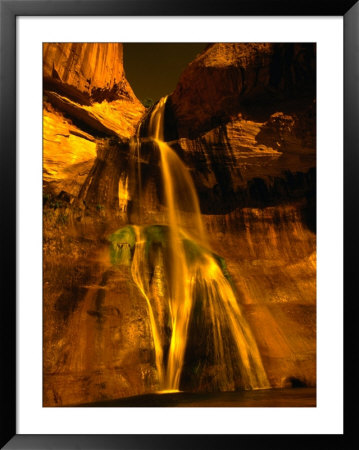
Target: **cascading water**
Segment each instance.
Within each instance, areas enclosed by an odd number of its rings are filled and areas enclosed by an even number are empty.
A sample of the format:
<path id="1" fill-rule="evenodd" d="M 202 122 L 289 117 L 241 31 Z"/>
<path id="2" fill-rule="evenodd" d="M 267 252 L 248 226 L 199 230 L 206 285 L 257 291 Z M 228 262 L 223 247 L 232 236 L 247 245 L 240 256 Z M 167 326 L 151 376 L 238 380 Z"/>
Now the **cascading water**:
<path id="1" fill-rule="evenodd" d="M 224 271 L 219 258 L 210 249 L 201 216 L 198 197 L 189 171 L 175 152 L 164 140 L 164 114 L 166 98 L 162 98 L 153 110 L 149 121 L 148 136 L 156 145 L 160 154 L 160 162 L 167 215 L 167 225 L 143 226 L 133 226 L 129 228 L 133 234 L 131 269 L 132 278 L 147 302 L 154 345 L 156 365 L 160 391 L 178 391 L 180 387 L 181 377 L 185 361 L 189 327 L 195 303 L 200 301 L 209 316 L 212 329 L 213 343 L 213 352 L 218 366 L 222 367 L 217 384 L 222 391 L 234 389 L 228 362 L 228 353 L 224 343 L 223 334 L 229 330 L 238 358 L 237 365 L 240 369 L 241 385 L 246 389 L 257 389 L 268 388 L 269 384 L 256 343 L 249 326 L 243 316 L 230 282 Z M 155 302 L 149 274 L 156 272 L 150 268 L 150 250 L 161 244 L 162 252 L 160 257 L 163 268 L 162 278 L 166 278 L 161 289 L 160 302 L 166 303 L 161 305 Z M 137 177 L 139 197 L 139 221 L 141 207 L 140 203 L 142 194 L 140 160 L 141 143 L 138 134 L 132 146 L 138 162 Z M 117 240 L 117 250 L 130 249 L 121 240 Z"/>

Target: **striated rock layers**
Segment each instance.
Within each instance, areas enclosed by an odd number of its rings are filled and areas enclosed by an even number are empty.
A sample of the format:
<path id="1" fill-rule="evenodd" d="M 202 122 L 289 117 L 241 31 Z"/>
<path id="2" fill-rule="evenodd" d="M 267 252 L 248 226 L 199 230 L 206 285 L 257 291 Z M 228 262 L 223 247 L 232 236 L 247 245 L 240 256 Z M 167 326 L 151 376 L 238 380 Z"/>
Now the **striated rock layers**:
<path id="1" fill-rule="evenodd" d="M 229 120 L 240 111 L 248 116 L 262 118 L 269 117 L 272 113 L 280 111 L 279 106 L 289 107 L 288 103 L 305 98 L 313 101 L 315 94 L 315 46 L 311 44 L 241 44 L 222 43 L 211 45 L 192 62 L 187 67 L 182 74 L 176 88 L 170 97 L 176 118 L 178 132 L 181 137 L 195 137 L 210 129 Z"/>
<path id="2" fill-rule="evenodd" d="M 43 75 L 44 97 L 43 122 L 44 134 L 43 138 L 44 174 L 44 182 L 47 192 L 57 195 L 62 191 L 71 196 L 77 196 L 81 187 L 96 157 L 96 140 L 105 136 L 116 136 L 119 140 L 128 139 L 134 132 L 136 126 L 142 115 L 144 108 L 135 96 L 124 75 L 122 43 L 44 43 L 43 48 Z"/>
<path id="3" fill-rule="evenodd" d="M 315 223 L 316 173 L 315 47 L 311 44 L 212 44 L 185 69 L 174 92 L 168 98 L 165 117 L 165 137 L 190 170 L 198 193 L 204 222 L 213 251 L 225 259 L 241 307 L 255 337 L 265 370 L 272 387 L 316 385 L 316 246 Z M 110 261 L 108 236 L 124 224 L 163 224 L 166 220 L 163 185 L 159 169 L 160 158 L 155 146 L 145 138 L 151 111 L 142 119 L 140 130 L 143 139 L 140 148 L 128 143 L 144 113 L 124 78 L 120 44 L 65 44 L 49 44 L 44 71 L 44 183 L 46 193 L 44 212 L 44 406 L 71 405 L 152 392 L 158 388 L 153 340 L 146 302 L 134 283 L 129 266 L 114 267 Z M 199 303 L 189 325 L 188 345 L 180 389 L 196 391 L 213 391 L 218 389 L 219 374 L 226 368 L 216 366 L 208 320 Z M 149 282 L 155 292 L 161 285 L 161 267 L 155 267 Z M 109 54 L 115 63 L 110 67 L 101 61 Z M 239 373 L 236 388 L 242 387 Z"/>
<path id="4" fill-rule="evenodd" d="M 212 44 L 185 69 L 174 92 L 169 97 L 167 120 L 168 140 L 176 140 L 174 144 L 190 167 L 195 167 L 197 188 L 202 194 L 204 211 L 212 213 L 231 210 L 235 206 L 243 206 L 243 190 L 253 192 L 253 184 L 259 185 L 265 196 L 274 184 L 287 184 L 285 180 L 289 172 L 305 174 L 316 166 L 315 45 L 310 44 Z"/>
<path id="5" fill-rule="evenodd" d="M 68 93 L 70 97 L 77 97 L 79 101 L 89 103 L 90 99 L 97 101 L 108 100 L 115 100 L 122 97 L 133 98 L 134 96 L 124 75 L 123 62 L 123 53 L 122 44 L 116 43 L 44 43 L 43 52 L 43 72 L 45 89 L 48 86 L 57 86 L 62 93 Z"/>

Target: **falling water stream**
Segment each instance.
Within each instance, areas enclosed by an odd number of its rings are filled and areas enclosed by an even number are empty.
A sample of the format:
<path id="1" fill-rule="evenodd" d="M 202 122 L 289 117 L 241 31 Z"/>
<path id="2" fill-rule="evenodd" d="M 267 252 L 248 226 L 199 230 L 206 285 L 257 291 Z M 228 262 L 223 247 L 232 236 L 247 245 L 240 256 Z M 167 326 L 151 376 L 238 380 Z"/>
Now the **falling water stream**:
<path id="1" fill-rule="evenodd" d="M 148 139 L 152 140 L 158 148 L 167 215 L 167 271 L 166 310 L 168 310 L 170 332 L 169 343 L 165 346 L 159 315 L 152 300 L 148 270 L 148 247 L 145 226 L 132 226 L 135 236 L 135 241 L 131 266 L 132 277 L 147 303 L 154 346 L 160 392 L 176 391 L 180 389 L 181 375 L 184 367 L 189 328 L 194 302 L 200 300 L 204 306 L 211 322 L 213 339 L 213 350 L 218 365 L 222 368 L 218 384 L 222 390 L 231 390 L 231 370 L 228 366 L 228 354 L 223 337 L 225 330 L 229 330 L 236 349 L 242 385 L 246 389 L 259 389 L 268 388 L 269 384 L 254 337 L 247 322 L 243 316 L 230 281 L 224 272 L 218 259 L 210 249 L 207 236 L 202 221 L 198 198 L 190 172 L 175 152 L 164 140 L 164 114 L 166 101 L 166 97 L 160 100 L 151 113 L 148 129 Z M 137 175 L 139 202 L 141 202 L 141 181 L 140 158 L 141 145 L 138 131 L 133 147 L 138 163 Z M 188 244 L 197 249 L 196 257 L 188 258 Z"/>

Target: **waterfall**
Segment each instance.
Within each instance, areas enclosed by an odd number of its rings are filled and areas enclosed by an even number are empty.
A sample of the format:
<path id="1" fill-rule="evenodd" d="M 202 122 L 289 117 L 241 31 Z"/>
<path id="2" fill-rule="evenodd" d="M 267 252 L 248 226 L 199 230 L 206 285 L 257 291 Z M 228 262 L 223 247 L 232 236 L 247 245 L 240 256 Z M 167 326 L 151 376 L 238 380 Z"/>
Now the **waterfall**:
<path id="1" fill-rule="evenodd" d="M 255 389 L 268 388 L 269 384 L 254 337 L 248 324 L 244 317 L 229 278 L 221 266 L 220 259 L 210 250 L 208 238 L 202 221 L 198 197 L 192 178 L 188 169 L 175 152 L 164 140 L 164 114 L 167 97 L 160 100 L 151 113 L 149 122 L 147 139 L 151 139 L 159 149 L 161 170 L 167 221 L 165 225 L 160 224 L 152 227 L 138 225 L 133 227 L 135 238 L 131 268 L 132 277 L 147 303 L 155 353 L 155 359 L 159 382 L 160 391 L 179 391 L 188 341 L 188 333 L 195 303 L 199 301 L 210 318 L 213 340 L 213 351 L 217 365 L 222 368 L 217 385 L 223 390 L 233 390 L 233 375 L 229 366 L 227 349 L 224 344 L 223 335 L 229 331 L 237 354 L 236 366 L 240 368 L 242 385 L 246 389 Z M 161 257 L 164 268 L 165 286 L 161 295 L 165 297 L 164 305 L 160 306 L 155 302 L 149 278 L 149 249 L 155 238 L 166 250 Z M 141 181 L 140 158 L 141 144 L 138 132 L 132 147 L 138 162 L 137 178 L 139 197 L 139 212 L 141 209 Z M 170 337 L 164 332 L 165 326 L 161 321 L 167 323 L 170 330 Z M 140 212 L 138 216 L 141 222 Z"/>

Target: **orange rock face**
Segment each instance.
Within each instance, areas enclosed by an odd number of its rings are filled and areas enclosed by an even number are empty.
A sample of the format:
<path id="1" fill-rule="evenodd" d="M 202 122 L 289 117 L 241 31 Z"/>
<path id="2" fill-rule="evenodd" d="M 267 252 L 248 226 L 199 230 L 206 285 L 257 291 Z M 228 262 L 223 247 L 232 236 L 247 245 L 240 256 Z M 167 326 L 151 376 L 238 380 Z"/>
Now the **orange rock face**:
<path id="1" fill-rule="evenodd" d="M 43 49 L 44 98 L 44 138 L 43 142 L 44 164 L 44 183 L 55 194 L 64 191 L 73 196 L 77 196 L 81 186 L 96 158 L 96 141 L 106 136 L 125 140 L 134 134 L 136 126 L 145 109 L 135 96 L 125 77 L 123 66 L 123 57 L 122 44 L 116 43 L 45 43 Z"/>
<path id="2" fill-rule="evenodd" d="M 219 124 L 230 120 L 231 116 L 241 112 L 258 117 L 269 117 L 271 113 L 281 111 L 280 104 L 296 96 L 308 96 L 313 100 L 315 93 L 315 48 L 312 44 L 257 44 L 219 43 L 211 45 L 191 63 L 187 67 L 182 74 L 178 84 L 170 98 L 176 118 L 179 137 L 195 137 Z"/>
<path id="3" fill-rule="evenodd" d="M 233 208 L 248 205 L 248 197 L 257 192 L 260 206 L 265 206 L 275 199 L 268 194 L 268 185 L 281 190 L 275 194 L 277 203 L 297 198 L 298 194 L 289 197 L 285 194 L 288 174 L 302 174 L 304 178 L 316 168 L 315 54 L 315 46 L 311 44 L 257 44 L 220 43 L 211 45 L 184 69 L 176 88 L 169 98 L 169 112 L 167 120 L 173 131 L 168 137 L 193 172 L 196 185 L 203 198 L 203 211 L 233 210 Z"/>
<path id="4" fill-rule="evenodd" d="M 300 204 L 293 203 L 279 206 L 262 208 L 242 208 L 225 215 L 204 216 L 210 234 L 213 238 L 213 246 L 225 259 L 229 270 L 237 289 L 239 301 L 255 335 L 266 372 L 273 387 L 284 387 L 291 384 L 291 379 L 299 379 L 308 386 L 316 386 L 316 238 L 303 219 L 303 210 Z"/>
<path id="5" fill-rule="evenodd" d="M 100 94 L 104 97 L 120 98 L 122 96 L 133 99 L 134 95 L 125 78 L 123 66 L 123 53 L 122 44 L 118 43 L 44 43 L 43 50 L 44 63 L 43 67 L 44 83 L 52 83 L 56 85 L 62 85 L 62 90 L 73 88 L 72 92 L 78 91 L 78 93 L 94 99 L 99 98 Z"/>
<path id="6" fill-rule="evenodd" d="M 45 184 L 49 185 L 54 193 L 58 194 L 62 191 L 67 192 L 76 197 L 79 194 L 81 187 L 90 171 L 96 157 L 96 143 L 94 137 L 75 126 L 72 122 L 57 111 L 48 103 L 45 103 L 43 113 L 43 180 Z"/>
<path id="7" fill-rule="evenodd" d="M 111 185 L 119 182 L 105 177 L 93 187 L 97 194 L 90 214 L 86 209 L 85 203 L 79 200 L 87 180 L 96 175 L 95 161 L 106 164 L 99 149 L 104 140 L 126 141 L 133 135 L 145 109 L 135 96 L 125 77 L 122 60 L 122 44 L 61 44 L 44 44 L 43 164 L 44 202 L 44 309 L 46 318 L 44 322 L 44 406 L 71 404 L 115 395 L 119 397 L 143 392 L 151 382 L 153 375 L 147 354 L 142 353 L 141 348 L 151 346 L 146 328 L 146 309 L 137 292 L 128 287 L 129 274 L 112 273 L 110 264 L 102 254 L 97 236 L 105 231 L 95 229 L 95 238 L 91 226 L 94 220 L 103 223 L 105 212 L 110 217 L 117 214 L 103 207 L 107 202 L 97 184 Z M 107 271 L 112 281 L 111 293 L 98 312 L 98 299 L 104 291 L 101 285 L 102 274 Z M 118 296 L 128 299 L 123 304 L 126 311 L 136 308 L 136 319 L 133 315 L 121 316 L 116 304 Z M 103 328 L 111 333 L 103 340 L 102 336 Z M 141 326 L 134 328 L 133 321 L 143 322 Z M 133 348 L 139 349 L 135 357 L 129 350 Z M 104 321 L 105 326 L 98 329 L 98 321 Z M 92 294 L 83 296 L 89 288 Z"/>

